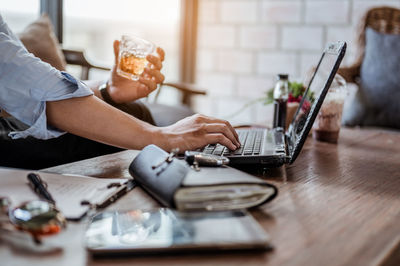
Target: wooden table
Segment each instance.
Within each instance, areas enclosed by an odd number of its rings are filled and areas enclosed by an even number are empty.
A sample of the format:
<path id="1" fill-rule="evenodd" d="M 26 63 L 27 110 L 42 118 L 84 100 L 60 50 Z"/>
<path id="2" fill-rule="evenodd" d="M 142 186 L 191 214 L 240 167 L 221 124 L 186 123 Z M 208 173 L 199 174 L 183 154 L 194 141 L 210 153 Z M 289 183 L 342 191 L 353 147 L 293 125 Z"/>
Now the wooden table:
<path id="1" fill-rule="evenodd" d="M 65 232 L 48 240 L 55 243 L 62 243 L 63 251 L 52 254 L 39 254 L 22 251 L 15 247 L 0 245 L 0 264 L 7 262 L 11 265 L 107 265 L 400 265 L 400 133 L 375 129 L 342 129 L 338 145 L 319 142 L 309 138 L 299 157 L 294 164 L 278 170 L 267 172 L 265 178 L 279 187 L 279 195 L 273 202 L 251 212 L 270 235 L 274 250 L 269 252 L 241 252 L 217 254 L 153 256 L 95 260 L 86 255 L 81 238 L 86 222 L 71 224 Z M 46 169 L 53 172 L 81 174 L 99 177 L 129 177 L 127 167 L 138 151 L 125 151 L 119 153 Z M 108 209 L 150 208 L 157 207 L 157 203 L 138 187 Z"/>

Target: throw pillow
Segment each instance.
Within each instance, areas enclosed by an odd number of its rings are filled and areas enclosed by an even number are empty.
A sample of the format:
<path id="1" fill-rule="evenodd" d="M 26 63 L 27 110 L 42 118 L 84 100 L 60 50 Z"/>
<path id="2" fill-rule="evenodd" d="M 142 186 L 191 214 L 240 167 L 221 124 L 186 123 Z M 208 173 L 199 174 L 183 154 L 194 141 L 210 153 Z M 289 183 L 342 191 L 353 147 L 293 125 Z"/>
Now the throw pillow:
<path id="1" fill-rule="evenodd" d="M 345 125 L 353 126 L 357 125 L 366 126 L 380 126 L 385 127 L 400 128 L 400 35 L 388 34 L 380 33 L 371 28 L 366 28 L 366 42 L 365 53 L 360 72 L 360 85 L 358 90 L 354 97 L 344 110 L 343 117 L 343 121 Z"/>
<path id="2" fill-rule="evenodd" d="M 62 52 L 58 41 L 53 31 L 53 27 L 49 18 L 45 13 L 38 19 L 26 27 L 25 30 L 18 36 L 28 51 L 34 54 L 35 56 L 48 63 L 59 70 L 65 70 L 66 63 L 65 58 Z"/>

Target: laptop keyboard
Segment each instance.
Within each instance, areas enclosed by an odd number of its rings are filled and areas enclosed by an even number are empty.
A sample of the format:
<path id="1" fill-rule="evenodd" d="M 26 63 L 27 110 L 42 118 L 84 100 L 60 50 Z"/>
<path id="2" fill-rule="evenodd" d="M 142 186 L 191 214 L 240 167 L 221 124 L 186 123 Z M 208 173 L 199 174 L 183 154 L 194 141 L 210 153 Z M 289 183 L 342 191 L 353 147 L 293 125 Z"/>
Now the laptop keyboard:
<path id="1" fill-rule="evenodd" d="M 218 144 L 210 144 L 205 147 L 203 152 L 207 154 L 220 155 L 226 156 L 227 155 L 233 156 L 232 155 L 238 156 L 245 155 L 259 155 L 261 151 L 264 130 L 257 130 L 251 129 L 253 130 L 243 130 L 237 131 L 241 145 L 239 149 L 232 151 L 222 145 Z"/>

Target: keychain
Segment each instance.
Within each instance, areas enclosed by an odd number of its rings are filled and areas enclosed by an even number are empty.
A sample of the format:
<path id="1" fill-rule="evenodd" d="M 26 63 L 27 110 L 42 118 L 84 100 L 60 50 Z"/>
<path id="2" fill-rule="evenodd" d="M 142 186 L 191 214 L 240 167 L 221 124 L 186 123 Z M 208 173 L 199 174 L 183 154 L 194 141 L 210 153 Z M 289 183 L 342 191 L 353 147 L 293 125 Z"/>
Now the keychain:
<path id="1" fill-rule="evenodd" d="M 172 150 L 165 159 L 164 159 L 157 164 L 152 166 L 152 170 L 153 169 L 159 168 L 162 164 L 166 163 L 168 164 L 172 162 L 174 157 L 176 157 L 176 156 L 179 152 L 179 148 L 176 148 Z"/>
<path id="2" fill-rule="evenodd" d="M 227 157 L 214 155 L 210 154 L 206 154 L 201 152 L 191 151 L 186 151 L 185 154 L 185 160 L 191 165 L 194 170 L 199 171 L 200 169 L 199 165 L 200 166 L 221 166 L 229 164 L 229 160 Z"/>
<path id="3" fill-rule="evenodd" d="M 229 164 L 229 160 L 227 157 L 209 154 L 201 153 L 203 152 L 190 151 L 186 151 L 184 157 L 184 158 L 189 165 L 196 171 L 200 171 L 200 166 L 221 166 Z M 179 152 L 179 149 L 173 149 L 168 155 L 165 159 L 164 159 L 158 163 L 152 166 L 152 169 L 156 169 L 161 167 L 164 163 L 170 164 Z M 160 170 L 159 174 L 163 170 Z"/>

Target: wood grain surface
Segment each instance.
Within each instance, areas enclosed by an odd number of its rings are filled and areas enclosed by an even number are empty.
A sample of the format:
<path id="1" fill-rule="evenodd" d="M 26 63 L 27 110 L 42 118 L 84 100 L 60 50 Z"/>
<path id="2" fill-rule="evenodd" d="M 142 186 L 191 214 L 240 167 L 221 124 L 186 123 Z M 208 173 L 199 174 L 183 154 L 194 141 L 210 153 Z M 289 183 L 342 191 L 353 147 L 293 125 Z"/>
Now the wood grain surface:
<path id="1" fill-rule="evenodd" d="M 83 235 L 87 221 L 71 223 L 66 231 L 55 237 L 48 238 L 46 243 L 61 246 L 61 251 L 42 254 L 21 249 L 8 243 L 0 242 L 1 265 L 5 260 L 10 265 L 144 265 L 400 265 L 400 133 L 379 129 L 342 129 L 338 144 L 322 143 L 309 138 L 296 162 L 292 165 L 273 170 L 268 170 L 259 176 L 277 185 L 280 193 L 275 200 L 251 212 L 270 236 L 274 249 L 267 252 L 235 252 L 215 254 L 191 254 L 101 259 L 93 259 L 85 252 L 83 244 Z M 138 151 L 125 151 L 123 152 L 50 168 L 44 170 L 59 173 L 80 174 L 98 177 L 129 177 L 128 166 Z M 139 188 L 134 190 L 107 209 L 125 209 L 138 208 L 147 209 L 160 206 L 155 201 Z"/>

